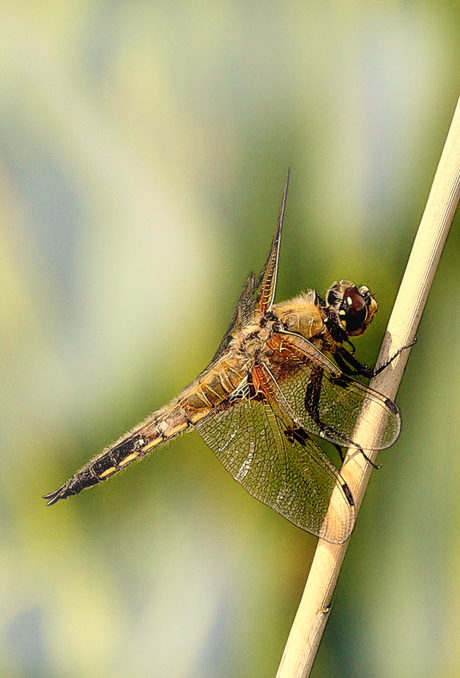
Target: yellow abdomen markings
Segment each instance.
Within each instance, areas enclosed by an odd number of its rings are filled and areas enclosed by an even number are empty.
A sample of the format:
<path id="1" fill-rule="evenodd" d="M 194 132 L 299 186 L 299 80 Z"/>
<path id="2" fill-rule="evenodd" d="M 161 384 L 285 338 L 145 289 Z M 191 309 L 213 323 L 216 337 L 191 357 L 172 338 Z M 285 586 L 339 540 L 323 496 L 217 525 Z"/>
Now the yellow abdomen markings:
<path id="1" fill-rule="evenodd" d="M 239 365 L 238 361 L 234 361 L 224 361 L 215 366 L 213 370 L 206 374 L 204 378 L 194 383 L 179 396 L 180 407 L 188 424 L 194 425 L 210 414 L 216 406 L 217 406 L 233 392 L 242 379 L 241 375 L 237 368 Z M 166 430 L 164 436 L 168 435 Z M 235 366 L 231 363 L 235 362 Z"/>
<path id="2" fill-rule="evenodd" d="M 157 438 L 152 440 L 146 445 L 141 448 L 142 454 L 146 453 L 162 442 L 163 442 L 164 438 L 163 437 L 159 437 Z"/>
<path id="3" fill-rule="evenodd" d="M 128 464 L 133 461 L 139 456 L 139 452 L 135 452 L 130 454 L 119 462 L 119 467 L 122 468 Z"/>
<path id="4" fill-rule="evenodd" d="M 157 429 L 158 433 L 156 437 L 151 440 L 145 445 L 141 449 L 142 455 L 150 451 L 155 447 L 159 445 L 166 440 L 174 436 L 184 430 L 189 426 L 189 422 L 185 419 L 181 421 L 171 426 L 167 422 L 163 422 L 163 425 L 157 425 Z"/>
<path id="5" fill-rule="evenodd" d="M 106 478 L 114 473 L 116 473 L 118 469 L 117 468 L 113 466 L 103 472 L 99 475 L 98 476 L 99 479 L 102 480 Z"/>
<path id="6" fill-rule="evenodd" d="M 242 380 L 241 360 L 226 358 L 214 366 L 212 370 L 189 386 L 175 399 L 152 415 L 132 432 L 126 435 L 89 462 L 66 483 L 55 491 L 46 496 L 49 505 L 56 503 L 59 499 L 66 498 L 107 479 L 123 469 L 136 460 L 141 458 L 158 446 L 197 423 L 210 414 L 216 406 L 231 394 Z"/>
<path id="7" fill-rule="evenodd" d="M 189 419 L 191 424 L 195 424 L 205 417 L 211 412 L 211 408 L 203 408 L 201 409 L 196 411 L 189 414 Z"/>

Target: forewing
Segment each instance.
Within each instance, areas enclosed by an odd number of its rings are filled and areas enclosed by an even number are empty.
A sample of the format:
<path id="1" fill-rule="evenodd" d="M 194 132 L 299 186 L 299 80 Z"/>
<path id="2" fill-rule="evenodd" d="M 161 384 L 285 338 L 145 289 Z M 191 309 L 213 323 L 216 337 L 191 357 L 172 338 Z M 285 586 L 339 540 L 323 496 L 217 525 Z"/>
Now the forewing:
<path id="1" fill-rule="evenodd" d="M 233 312 L 230 323 L 211 361 L 211 365 L 225 353 L 233 335 L 248 323 L 256 313 L 263 312 L 270 309 L 273 305 L 276 289 L 281 238 L 289 180 L 289 172 L 288 170 L 281 209 L 275 234 L 264 266 L 256 282 L 253 271 L 249 274 Z"/>
<path id="2" fill-rule="evenodd" d="M 287 402 L 300 423 L 306 430 L 341 446 L 355 445 L 364 449 L 381 450 L 390 447 L 399 436 L 401 425 L 400 411 L 393 402 L 380 393 L 338 371 L 335 375 L 324 371 L 321 367 L 307 360 L 304 364 L 299 364 L 288 377 L 278 377 L 277 382 Z M 377 421 L 383 421 L 383 426 L 377 426 Z M 359 420 L 359 433 L 355 426 Z"/>
<path id="3" fill-rule="evenodd" d="M 289 183 L 289 172 L 288 170 L 277 227 L 265 264 L 259 276 L 256 287 L 256 295 L 257 293 L 255 308 L 256 312 L 264 313 L 272 308 L 275 296 L 279 262 L 279 258 L 281 239 L 287 195 Z"/>
<path id="4" fill-rule="evenodd" d="M 228 327 L 211 361 L 211 365 L 226 351 L 231 340 L 233 334 L 242 328 L 250 319 L 254 313 L 254 307 L 255 303 L 254 299 L 255 291 L 255 277 L 252 271 L 248 276 L 239 298 L 235 307 Z"/>
<path id="5" fill-rule="evenodd" d="M 198 432 L 233 477 L 253 496 L 299 527 L 332 543 L 343 543 L 350 535 L 354 521 L 354 507 L 343 488 L 345 484 L 339 473 L 319 447 L 305 434 L 293 433 L 295 424 L 268 401 L 244 399 L 238 401 L 228 402 L 207 419 L 197 425 Z"/>

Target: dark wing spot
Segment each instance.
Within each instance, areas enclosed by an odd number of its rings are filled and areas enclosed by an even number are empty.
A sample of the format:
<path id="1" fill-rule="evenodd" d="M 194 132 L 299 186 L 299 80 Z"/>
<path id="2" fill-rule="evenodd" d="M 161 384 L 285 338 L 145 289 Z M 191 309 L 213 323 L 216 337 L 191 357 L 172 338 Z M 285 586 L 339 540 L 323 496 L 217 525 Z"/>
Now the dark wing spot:
<path id="1" fill-rule="evenodd" d="M 345 482 L 342 486 L 342 488 L 350 505 L 350 506 L 354 506 L 355 504 L 353 496 L 349 487 Z"/>

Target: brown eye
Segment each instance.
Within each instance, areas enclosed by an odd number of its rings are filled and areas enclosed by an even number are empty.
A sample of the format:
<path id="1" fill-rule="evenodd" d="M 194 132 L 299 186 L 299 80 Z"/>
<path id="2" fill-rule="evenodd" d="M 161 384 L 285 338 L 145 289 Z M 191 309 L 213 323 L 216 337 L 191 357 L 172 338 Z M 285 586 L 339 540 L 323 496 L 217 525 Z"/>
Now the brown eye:
<path id="1" fill-rule="evenodd" d="M 346 290 L 344 294 L 343 299 L 339 313 L 341 319 L 345 324 L 347 333 L 353 333 L 360 329 L 366 321 L 368 316 L 368 306 L 365 300 L 356 287 L 353 287 Z"/>

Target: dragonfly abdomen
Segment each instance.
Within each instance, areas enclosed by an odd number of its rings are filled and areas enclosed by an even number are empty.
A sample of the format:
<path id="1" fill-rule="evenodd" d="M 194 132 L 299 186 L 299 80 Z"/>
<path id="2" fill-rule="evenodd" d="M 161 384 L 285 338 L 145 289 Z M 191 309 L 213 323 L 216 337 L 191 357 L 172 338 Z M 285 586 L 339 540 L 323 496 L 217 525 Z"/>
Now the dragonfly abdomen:
<path id="1" fill-rule="evenodd" d="M 191 423 L 184 415 L 176 400 L 153 414 L 146 420 L 90 461 L 62 486 L 55 491 L 43 496 L 48 500 L 47 505 L 54 505 L 58 500 L 70 497 L 107 479 L 137 460 L 151 452 L 153 448 L 169 440 L 190 427 Z"/>
<path id="2" fill-rule="evenodd" d="M 89 488 L 115 474 L 140 456 L 142 452 L 142 447 L 146 442 L 142 435 L 138 434 L 124 439 L 103 451 L 102 453 L 89 462 L 62 486 L 55 491 L 43 496 L 48 500 L 47 505 L 54 505 L 59 499 L 64 499 L 79 493 L 83 490 Z"/>
<path id="3" fill-rule="evenodd" d="M 53 505 L 58 501 L 77 494 L 111 477 L 132 463 L 148 454 L 156 447 L 185 431 L 208 415 L 216 405 L 228 396 L 228 392 L 234 390 L 231 374 L 235 379 L 235 375 L 228 366 L 223 366 L 219 369 L 217 368 L 203 379 L 196 380 L 177 397 L 167 405 L 150 415 L 146 420 L 90 461 L 62 486 L 55 491 L 43 496 L 48 500 L 47 505 Z"/>

